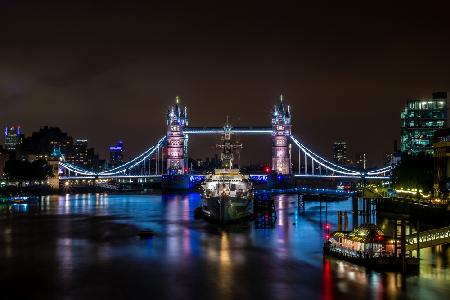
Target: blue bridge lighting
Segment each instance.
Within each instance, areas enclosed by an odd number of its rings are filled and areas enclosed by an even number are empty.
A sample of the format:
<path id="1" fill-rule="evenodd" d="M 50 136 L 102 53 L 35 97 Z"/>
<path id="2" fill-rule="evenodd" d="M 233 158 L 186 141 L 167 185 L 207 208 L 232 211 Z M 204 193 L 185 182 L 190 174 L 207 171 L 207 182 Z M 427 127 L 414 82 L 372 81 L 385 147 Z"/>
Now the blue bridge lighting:
<path id="1" fill-rule="evenodd" d="M 182 175 L 190 173 L 187 167 L 187 147 L 189 136 L 194 135 L 223 134 L 224 127 L 188 127 L 187 108 L 181 109 L 178 96 L 175 104 L 168 113 L 168 134 L 162 137 L 152 146 L 126 163 L 102 172 L 96 172 L 82 168 L 64 161 L 59 162 L 59 180 L 86 179 L 136 179 L 161 178 L 162 174 Z M 389 180 L 393 166 L 386 166 L 378 169 L 368 170 L 357 170 L 342 166 L 330 161 L 319 155 L 306 146 L 296 137 L 291 132 L 291 114 L 289 106 L 285 106 L 281 97 L 279 104 L 274 106 L 272 114 L 272 127 L 266 127 L 251 126 L 247 127 L 231 127 L 230 132 L 238 134 L 259 135 L 270 136 L 273 140 L 272 168 L 268 170 L 278 175 L 276 179 L 280 182 L 284 177 L 293 175 L 297 178 L 344 178 Z M 298 170 L 292 170 L 291 158 L 287 151 L 288 143 L 292 143 L 293 148 L 298 154 Z M 256 182 L 267 182 L 267 175 L 252 174 L 249 179 Z M 204 180 L 205 176 L 192 174 L 188 179 L 192 184 Z M 167 149 L 166 159 L 163 163 L 163 148 Z M 151 160 L 157 167 L 150 168 Z M 166 170 L 162 169 L 165 164 Z"/>

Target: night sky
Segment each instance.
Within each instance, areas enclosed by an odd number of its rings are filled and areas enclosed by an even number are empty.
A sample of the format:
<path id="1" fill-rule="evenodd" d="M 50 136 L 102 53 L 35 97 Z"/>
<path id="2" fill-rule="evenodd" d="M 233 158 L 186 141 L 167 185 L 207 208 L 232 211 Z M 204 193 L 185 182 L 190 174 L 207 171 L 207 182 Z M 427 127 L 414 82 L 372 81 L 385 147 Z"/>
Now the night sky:
<path id="1" fill-rule="evenodd" d="M 305 4 L 285 4 L 281 1 L 251 2 L 214 1 L 177 4 L 172 1 L 158 1 L 153 4 L 111 4 L 119 1 L 101 1 L 95 5 L 75 0 L 73 5 L 60 4 L 67 1 L 38 1 L 34 4 L 22 4 L 18 1 L 0 0 L 0 125 L 20 124 L 27 136 L 44 125 L 59 126 L 75 138 L 86 138 L 103 156 L 107 147 L 120 139 L 124 140 L 127 158 L 139 153 L 164 134 L 166 110 L 178 94 L 189 108 L 191 126 L 222 126 L 228 114 L 233 125 L 270 125 L 270 109 L 282 93 L 293 112 L 293 132 L 315 151 L 331 157 L 333 141 L 341 139 L 347 141 L 352 159 L 355 152 L 367 151 L 369 163 L 381 164 L 382 154 L 393 149 L 393 140 L 399 138 L 400 125 L 399 114 L 407 98 L 428 97 L 434 91 L 450 91 L 450 8 L 446 1 L 404 1 L 376 1 L 376 6 L 370 6 L 364 1 L 309 1 Z M 244 139 L 243 160 L 268 162 L 270 158 L 270 137 Z M 213 154 L 214 138 L 202 140 L 198 137 L 192 139 L 191 157 L 201 157 Z"/>

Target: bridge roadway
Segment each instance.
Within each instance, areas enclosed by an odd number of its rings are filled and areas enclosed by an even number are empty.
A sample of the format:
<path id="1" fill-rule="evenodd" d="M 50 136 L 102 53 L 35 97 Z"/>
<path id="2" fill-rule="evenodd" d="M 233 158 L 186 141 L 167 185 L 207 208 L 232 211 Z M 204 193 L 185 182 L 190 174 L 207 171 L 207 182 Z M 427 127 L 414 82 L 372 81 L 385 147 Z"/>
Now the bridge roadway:
<path id="1" fill-rule="evenodd" d="M 123 174 L 113 175 L 102 175 L 100 174 L 96 176 L 92 175 L 68 176 L 60 176 L 59 179 L 63 181 L 66 180 L 101 179 L 145 179 L 143 178 L 150 179 L 161 179 L 162 175 L 160 174 L 134 175 L 127 175 Z M 362 176 L 340 175 L 324 175 L 302 174 L 293 174 L 297 178 L 308 178 L 341 179 L 355 179 L 360 180 Z M 253 174 L 249 176 L 254 180 L 261 181 L 267 181 L 267 175 Z M 385 176 L 364 176 L 365 179 L 388 179 L 391 177 Z M 203 179 L 204 179 L 205 175 L 191 175 L 195 178 L 194 182 Z"/>
<path id="2" fill-rule="evenodd" d="M 442 228 L 419 232 L 419 247 L 417 247 L 417 234 L 418 233 L 406 236 L 406 241 L 405 250 L 408 251 L 417 250 L 417 248 L 423 249 L 424 248 L 450 243 L 450 226 Z"/>
<path id="3" fill-rule="evenodd" d="M 318 188 L 300 187 L 295 188 L 279 189 L 261 189 L 255 190 L 255 195 L 267 195 L 271 196 L 279 194 L 305 194 L 321 196 L 330 196 L 349 197 L 354 195 L 357 193 L 355 191 L 351 191 L 335 189 Z M 115 177 L 118 179 L 133 179 L 140 178 L 157 179 L 161 179 L 162 175 L 123 175 Z M 97 177 L 93 176 L 73 176 L 69 177 L 61 177 L 60 180 L 87 180 L 102 179 L 101 175 Z M 251 179 L 255 181 L 267 181 L 267 175 L 253 174 L 255 175 L 250 175 Z M 192 175 L 190 179 L 192 182 L 196 182 L 203 181 L 205 177 L 204 175 Z M 105 178 L 111 178 L 105 176 Z"/>
<path id="4" fill-rule="evenodd" d="M 273 131 L 272 127 L 254 126 L 250 127 L 232 127 L 231 130 L 232 133 L 250 134 L 266 134 L 271 135 Z M 222 127 L 185 127 L 183 131 L 186 134 L 218 134 L 222 135 L 224 132 L 224 128 Z"/>

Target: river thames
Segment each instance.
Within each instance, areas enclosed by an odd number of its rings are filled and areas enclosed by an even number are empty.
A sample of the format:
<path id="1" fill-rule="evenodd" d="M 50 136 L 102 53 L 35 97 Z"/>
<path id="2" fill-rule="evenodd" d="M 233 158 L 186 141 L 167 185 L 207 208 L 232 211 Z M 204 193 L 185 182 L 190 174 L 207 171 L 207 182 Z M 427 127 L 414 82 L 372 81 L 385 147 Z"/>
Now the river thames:
<path id="1" fill-rule="evenodd" d="M 276 201 L 277 214 L 276 227 L 269 229 L 257 229 L 253 222 L 235 225 L 222 229 L 201 220 L 194 220 L 194 209 L 200 205 L 200 194 L 192 193 L 184 195 L 120 195 L 90 194 L 42 197 L 40 205 L 0 206 L 0 285 L 3 299 L 133 299 L 141 298 L 160 299 L 379 299 L 391 298 L 444 299 L 450 295 L 449 246 L 441 246 L 421 250 L 421 264 L 419 274 L 403 276 L 395 273 L 379 273 L 339 260 L 323 257 L 324 225 L 329 222 L 332 230 L 337 230 L 337 211 L 347 211 L 351 217 L 352 204 L 351 199 L 328 204 L 327 211 L 317 202 L 306 202 L 305 212 L 297 210 L 296 196 L 279 195 Z M 141 239 L 136 235 L 140 229 L 152 229 L 157 235 L 149 239 Z"/>

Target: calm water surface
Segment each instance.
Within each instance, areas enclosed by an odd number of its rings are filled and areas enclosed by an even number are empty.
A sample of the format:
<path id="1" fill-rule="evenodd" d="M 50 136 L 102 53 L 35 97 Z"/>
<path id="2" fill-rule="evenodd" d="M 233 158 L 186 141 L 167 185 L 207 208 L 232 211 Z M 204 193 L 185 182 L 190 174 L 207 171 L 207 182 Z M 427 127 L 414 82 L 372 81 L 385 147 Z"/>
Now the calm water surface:
<path id="1" fill-rule="evenodd" d="M 253 223 L 235 225 L 223 230 L 193 218 L 194 209 L 200 205 L 200 196 L 194 193 L 186 195 L 113 195 L 91 194 L 43 197 L 39 206 L 0 206 L 0 288 L 5 299 L 131 299 L 139 298 L 158 299 L 330 299 L 338 298 L 357 299 L 413 298 L 418 299 L 446 299 L 450 296 L 449 247 L 443 246 L 421 250 L 421 266 L 419 275 L 402 276 L 394 273 L 377 273 L 339 260 L 323 258 L 322 251 L 325 224 L 330 222 L 332 230 L 337 230 L 337 211 L 349 211 L 349 224 L 351 228 L 351 200 L 329 203 L 327 210 L 317 202 L 307 202 L 305 212 L 297 212 L 296 196 L 278 196 L 276 203 L 278 218 L 274 229 L 256 229 Z M 157 237 L 142 241 L 136 235 L 139 229 L 155 230 Z"/>

